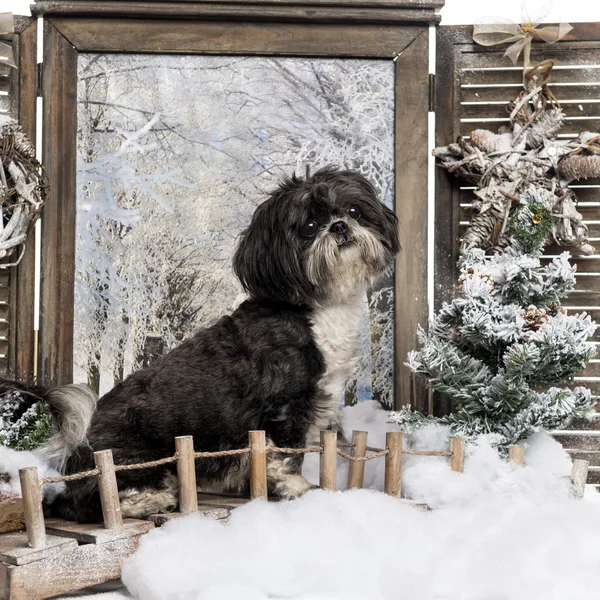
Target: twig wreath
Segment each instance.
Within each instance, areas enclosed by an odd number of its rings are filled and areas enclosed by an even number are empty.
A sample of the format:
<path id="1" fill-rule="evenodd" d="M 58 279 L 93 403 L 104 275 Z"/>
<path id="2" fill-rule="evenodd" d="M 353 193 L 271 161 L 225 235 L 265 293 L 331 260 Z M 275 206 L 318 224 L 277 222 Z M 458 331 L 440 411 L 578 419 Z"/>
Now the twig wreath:
<path id="1" fill-rule="evenodd" d="M 540 209 L 531 217 L 546 237 L 546 244 L 573 247 L 586 256 L 595 251 L 588 241 L 588 231 L 581 215 L 576 209 L 577 198 L 568 185 L 573 180 L 600 176 L 600 134 L 584 132 L 576 139 L 556 139 L 565 118 L 558 101 L 547 86 L 554 61 L 547 60 L 526 71 L 523 91 L 508 105 L 510 126 L 501 128 L 497 133 L 480 129 L 472 132 L 469 139 L 459 138 L 457 142 L 434 150 L 440 166 L 464 180 L 477 186 L 471 207 L 473 216 L 461 243 L 461 253 L 470 248 L 477 247 L 492 252 L 508 246 L 519 224 L 515 216 L 524 196 L 536 195 Z"/>
<path id="2" fill-rule="evenodd" d="M 12 262 L 0 263 L 0 268 L 6 268 L 17 265 L 23 256 L 26 238 L 31 227 L 38 218 L 45 200 L 48 187 L 47 177 L 41 164 L 36 160 L 34 147 L 17 122 L 0 114 L 0 207 L 1 211 L 0 226 L 0 258 L 11 256 L 20 248 L 18 255 Z"/>

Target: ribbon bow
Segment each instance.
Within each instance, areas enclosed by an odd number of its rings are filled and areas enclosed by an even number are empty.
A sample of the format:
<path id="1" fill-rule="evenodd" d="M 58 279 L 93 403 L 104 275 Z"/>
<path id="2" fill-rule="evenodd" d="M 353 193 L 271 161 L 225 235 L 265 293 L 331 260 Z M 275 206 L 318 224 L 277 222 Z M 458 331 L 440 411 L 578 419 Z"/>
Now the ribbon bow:
<path id="1" fill-rule="evenodd" d="M 16 68 L 16 63 L 15 63 L 11 45 L 0 41 L 0 65 L 6 64 L 8 66 Z M 0 36 L 14 33 L 14 26 L 13 15 L 10 13 L 0 13 Z"/>
<path id="2" fill-rule="evenodd" d="M 512 44 L 506 50 L 504 55 L 509 57 L 515 65 L 522 51 L 523 53 L 525 71 L 530 67 L 530 55 L 532 42 L 537 39 L 544 41 L 551 44 L 557 42 L 570 32 L 573 28 L 569 23 L 562 23 L 556 25 L 541 27 L 539 23 L 531 22 L 520 24 L 508 21 L 492 24 L 474 24 L 473 39 L 476 43 L 487 46 L 491 46 L 508 43 Z"/>

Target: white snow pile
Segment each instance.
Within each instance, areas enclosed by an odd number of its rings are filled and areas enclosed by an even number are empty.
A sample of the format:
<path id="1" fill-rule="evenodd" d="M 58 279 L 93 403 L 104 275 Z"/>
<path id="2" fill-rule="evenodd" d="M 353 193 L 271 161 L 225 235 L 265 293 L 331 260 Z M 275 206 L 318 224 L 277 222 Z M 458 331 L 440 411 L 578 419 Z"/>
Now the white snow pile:
<path id="1" fill-rule="evenodd" d="M 500 458 L 487 439 L 468 449 L 464 474 L 451 472 L 444 458 L 406 457 L 402 484 L 406 494 L 427 502 L 434 510 L 425 512 L 373 490 L 341 492 L 314 491 L 295 501 L 274 503 L 255 501 L 235 510 L 226 525 L 195 514 L 173 521 L 145 536 L 136 554 L 124 565 L 123 580 L 133 597 L 142 600 L 399 600 L 557 600 L 598 598 L 600 587 L 600 554 L 597 541 L 600 530 L 600 503 L 595 492 L 582 500 L 571 499 L 567 479 L 571 462 L 560 446 L 547 434 L 538 434 L 527 442 L 526 467 L 517 467 Z M 343 425 L 370 430 L 370 444 L 380 445 L 382 432 L 390 428 L 383 411 L 375 411 L 372 404 L 344 410 Z M 446 430 L 430 426 L 409 440 L 413 447 L 447 447 Z M 378 487 L 381 458 L 367 464 L 366 484 Z M 339 472 L 339 484 L 343 484 L 344 472 Z"/>
<path id="2" fill-rule="evenodd" d="M 19 469 L 27 467 L 34 466 L 38 468 L 38 477 L 40 478 L 59 476 L 60 473 L 45 463 L 42 459 L 36 452 L 15 450 L 0 445 L 0 474 L 2 474 L 0 481 L 0 496 L 21 496 L 21 490 L 19 474 Z M 50 499 L 59 493 L 65 488 L 63 483 L 45 484 L 42 489 L 45 498 Z"/>

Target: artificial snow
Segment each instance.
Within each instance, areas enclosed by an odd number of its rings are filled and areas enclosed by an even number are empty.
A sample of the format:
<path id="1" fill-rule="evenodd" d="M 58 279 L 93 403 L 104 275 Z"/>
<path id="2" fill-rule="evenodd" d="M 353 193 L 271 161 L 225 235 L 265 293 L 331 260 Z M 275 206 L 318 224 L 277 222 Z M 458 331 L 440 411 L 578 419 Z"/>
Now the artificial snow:
<path id="1" fill-rule="evenodd" d="M 61 475 L 56 470 L 48 466 L 35 452 L 14 450 L 0 445 L 0 472 L 3 476 L 0 480 L 0 496 L 21 496 L 21 489 L 19 475 L 19 469 L 32 466 L 38 467 L 38 478 L 52 477 Z M 43 485 L 43 493 L 45 498 L 50 500 L 64 489 L 64 483 L 56 483 Z"/>
<path id="2" fill-rule="evenodd" d="M 468 447 L 464 473 L 451 472 L 444 457 L 405 457 L 402 487 L 406 495 L 425 502 L 434 510 L 424 512 L 376 491 L 363 489 L 344 492 L 313 491 L 294 501 L 272 503 L 256 500 L 234 511 L 226 525 L 195 514 L 172 521 L 143 537 L 138 552 L 124 564 L 123 581 L 134 598 L 146 600 L 389 600 L 556 600 L 597 598 L 600 587 L 600 559 L 597 537 L 600 526 L 600 497 L 595 493 L 583 500 L 572 499 L 567 478 L 571 468 L 569 457 L 551 436 L 541 432 L 526 442 L 526 466 L 519 467 L 498 456 L 489 438 Z M 369 431 L 369 445 L 383 445 L 385 430 L 393 430 L 385 412 L 368 403 L 342 412 L 342 424 L 348 431 L 355 427 Z M 447 429 L 430 425 L 407 437 L 407 446 L 434 449 L 447 449 Z M 367 464 L 365 485 L 380 488 L 383 458 Z M 343 486 L 347 467 L 339 470 L 338 485 Z M 314 467 L 308 464 L 304 474 L 314 478 Z"/>

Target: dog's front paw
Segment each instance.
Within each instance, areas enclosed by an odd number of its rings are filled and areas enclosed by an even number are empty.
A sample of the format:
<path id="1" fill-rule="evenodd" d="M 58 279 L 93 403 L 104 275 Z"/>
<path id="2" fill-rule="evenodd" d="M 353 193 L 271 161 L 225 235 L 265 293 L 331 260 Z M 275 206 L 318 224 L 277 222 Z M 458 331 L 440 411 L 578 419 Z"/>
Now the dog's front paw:
<path id="1" fill-rule="evenodd" d="M 302 475 L 291 475 L 279 480 L 275 486 L 275 494 L 280 497 L 286 499 L 292 499 L 302 495 L 311 490 L 319 487 L 308 482 Z"/>

